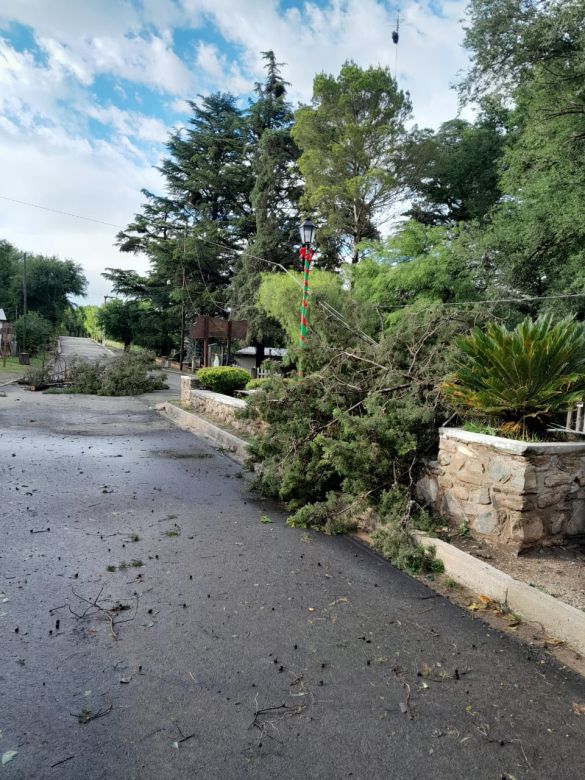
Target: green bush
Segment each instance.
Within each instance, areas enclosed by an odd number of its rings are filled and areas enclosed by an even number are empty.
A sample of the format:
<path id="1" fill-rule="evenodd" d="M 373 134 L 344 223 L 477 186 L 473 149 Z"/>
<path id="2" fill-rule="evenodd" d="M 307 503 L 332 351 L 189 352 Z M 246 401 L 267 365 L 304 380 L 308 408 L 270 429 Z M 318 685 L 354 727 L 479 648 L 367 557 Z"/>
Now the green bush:
<path id="1" fill-rule="evenodd" d="M 78 362 L 73 363 L 70 369 L 70 378 L 72 382 L 71 392 L 107 396 L 120 396 L 135 395 L 167 388 L 164 382 L 166 375 L 162 374 L 151 375 L 151 367 L 142 355 L 136 355 L 127 353 L 109 361 L 92 363 Z"/>
<path id="2" fill-rule="evenodd" d="M 244 369 L 235 367 L 211 367 L 201 369 L 197 372 L 196 377 L 204 388 L 208 390 L 229 395 L 233 395 L 236 390 L 244 389 L 247 384 L 250 380 L 250 375 L 248 371 Z"/>
<path id="3" fill-rule="evenodd" d="M 247 390 L 252 390 L 256 389 L 261 388 L 266 385 L 269 380 L 266 378 L 257 378 L 255 379 L 251 379 L 246 383 L 245 388 Z"/>
<path id="4" fill-rule="evenodd" d="M 461 408 L 485 415 L 505 433 L 527 438 L 546 434 L 547 425 L 585 394 L 585 332 L 582 325 L 569 318 L 555 322 L 551 314 L 532 320 L 527 318 L 513 330 L 494 322 L 489 323 L 485 331 L 475 328 L 471 334 L 456 341 L 461 353 L 456 360 L 456 370 L 441 386 L 444 396 Z"/>

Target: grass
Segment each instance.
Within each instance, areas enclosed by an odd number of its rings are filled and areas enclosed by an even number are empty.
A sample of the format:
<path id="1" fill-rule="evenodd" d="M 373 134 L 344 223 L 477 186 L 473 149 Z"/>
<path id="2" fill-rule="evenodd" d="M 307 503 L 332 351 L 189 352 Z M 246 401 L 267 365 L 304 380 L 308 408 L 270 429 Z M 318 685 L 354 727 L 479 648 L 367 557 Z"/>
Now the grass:
<path id="1" fill-rule="evenodd" d="M 122 342 L 106 339 L 105 344 L 106 348 L 111 348 L 109 349 L 124 351 L 124 345 Z M 138 353 L 149 352 L 145 348 L 132 344 L 129 351 L 132 353 Z"/>
<path id="2" fill-rule="evenodd" d="M 0 375 L 3 373 L 19 373 L 23 374 L 31 367 L 42 367 L 43 363 L 44 355 L 41 355 L 30 358 L 30 366 L 20 365 L 18 357 L 8 357 L 6 361 L 6 366 L 4 366 L 4 362 L 2 358 L 0 358 Z"/>

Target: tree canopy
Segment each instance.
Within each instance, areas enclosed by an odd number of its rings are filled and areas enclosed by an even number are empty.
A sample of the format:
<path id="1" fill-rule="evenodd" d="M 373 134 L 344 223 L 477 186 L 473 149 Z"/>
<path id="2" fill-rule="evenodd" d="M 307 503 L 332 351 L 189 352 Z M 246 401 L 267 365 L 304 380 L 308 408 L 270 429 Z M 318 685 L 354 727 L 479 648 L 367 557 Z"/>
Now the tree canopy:
<path id="1" fill-rule="evenodd" d="M 301 202 L 306 211 L 315 213 L 321 223 L 320 239 L 330 239 L 334 247 L 346 246 L 355 264 L 359 259 L 359 243 L 365 239 L 377 238 L 380 222 L 401 194 L 398 172 L 400 165 L 400 150 L 405 134 L 404 124 L 410 115 L 411 106 L 408 94 L 399 89 L 388 68 L 370 67 L 364 70 L 353 62 L 345 62 L 338 77 L 321 73 L 314 78 L 312 104 L 297 109 L 292 135 L 302 152 L 298 163 L 305 180 L 305 194 Z"/>

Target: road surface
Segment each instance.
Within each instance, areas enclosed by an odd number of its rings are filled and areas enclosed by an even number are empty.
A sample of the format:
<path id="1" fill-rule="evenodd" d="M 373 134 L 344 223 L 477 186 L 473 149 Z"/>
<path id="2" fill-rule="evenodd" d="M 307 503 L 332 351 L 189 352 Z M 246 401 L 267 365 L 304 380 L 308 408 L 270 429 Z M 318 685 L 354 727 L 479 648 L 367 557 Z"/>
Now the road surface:
<path id="1" fill-rule="evenodd" d="M 68 362 L 75 358 L 91 362 L 104 359 L 112 356 L 112 352 L 94 340 L 89 338 L 85 338 L 65 336 L 59 336 L 60 350 L 60 355 Z"/>
<path id="2" fill-rule="evenodd" d="M 59 778 L 63 780 L 186 778 L 404 778 L 426 780 L 576 779 L 585 777 L 585 716 L 577 716 L 572 704 L 585 704 L 585 682 L 547 656 L 497 632 L 350 540 L 287 528 L 281 510 L 251 496 L 240 467 L 205 442 L 173 427 L 152 408 L 153 398 L 117 399 L 34 394 L 13 386 L 0 401 L 0 731 L 0 754 L 18 751 L 0 770 L 2 778 Z"/>

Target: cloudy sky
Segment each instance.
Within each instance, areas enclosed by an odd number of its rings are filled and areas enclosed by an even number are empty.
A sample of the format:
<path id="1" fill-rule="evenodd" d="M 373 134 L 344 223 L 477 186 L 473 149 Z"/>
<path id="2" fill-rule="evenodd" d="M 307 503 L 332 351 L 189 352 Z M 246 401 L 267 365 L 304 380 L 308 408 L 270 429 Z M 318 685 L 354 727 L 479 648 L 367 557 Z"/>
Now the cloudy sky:
<path id="1" fill-rule="evenodd" d="M 90 283 L 87 302 L 100 302 L 110 289 L 99 273 L 107 266 L 147 268 L 145 259 L 120 254 L 113 245 L 117 226 L 125 226 L 141 203 L 141 187 L 160 192 L 163 186 L 155 168 L 170 128 L 186 124 L 185 100 L 219 89 L 235 93 L 245 100 L 252 84 L 262 77 L 261 50 L 273 49 L 291 85 L 290 96 L 294 103 L 309 100 L 314 72 L 337 73 L 344 60 L 352 59 L 363 66 L 381 64 L 395 68 L 396 49 L 391 40 L 398 4 L 401 16 L 398 68 L 399 85 L 411 92 L 416 122 L 421 126 L 435 126 L 457 114 L 457 98 L 450 86 L 465 63 L 461 24 L 467 0 L 199 0 L 0 0 L 0 236 L 23 250 L 72 258 L 83 266 Z M 98 220 L 90 222 L 13 202 L 24 201 Z"/>

